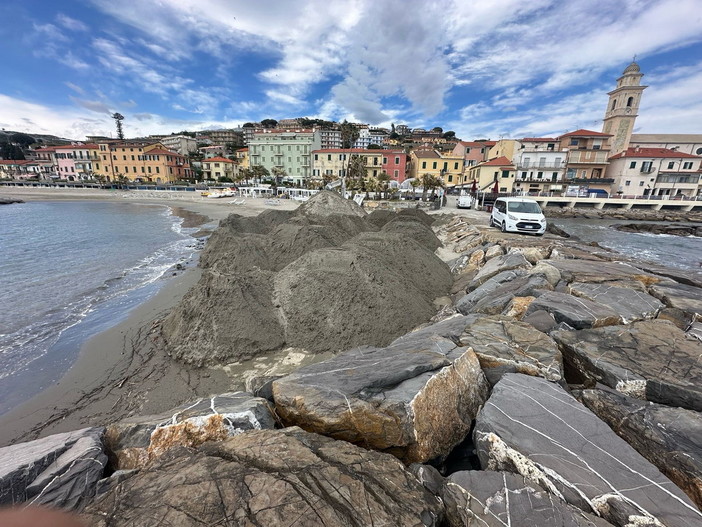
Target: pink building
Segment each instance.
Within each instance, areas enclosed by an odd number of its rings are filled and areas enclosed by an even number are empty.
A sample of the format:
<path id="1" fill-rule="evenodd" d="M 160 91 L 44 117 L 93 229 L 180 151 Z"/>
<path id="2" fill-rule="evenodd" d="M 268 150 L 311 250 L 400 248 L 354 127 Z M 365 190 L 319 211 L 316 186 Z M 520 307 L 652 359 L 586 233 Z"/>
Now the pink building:
<path id="1" fill-rule="evenodd" d="M 99 161 L 95 152 L 98 147 L 94 144 L 82 144 L 78 145 L 68 145 L 55 147 L 55 156 L 58 169 L 59 178 L 71 181 L 91 179 L 93 174 L 94 168 L 92 163 Z"/>
<path id="2" fill-rule="evenodd" d="M 407 177 L 407 154 L 401 150 L 383 150 L 382 168 L 391 178 L 401 184 Z"/>
<path id="3" fill-rule="evenodd" d="M 459 141 L 452 151 L 453 155 L 459 156 L 464 158 L 464 166 L 467 168 L 478 164 L 487 161 L 488 153 L 491 147 L 495 146 L 496 142 L 494 141 Z"/>

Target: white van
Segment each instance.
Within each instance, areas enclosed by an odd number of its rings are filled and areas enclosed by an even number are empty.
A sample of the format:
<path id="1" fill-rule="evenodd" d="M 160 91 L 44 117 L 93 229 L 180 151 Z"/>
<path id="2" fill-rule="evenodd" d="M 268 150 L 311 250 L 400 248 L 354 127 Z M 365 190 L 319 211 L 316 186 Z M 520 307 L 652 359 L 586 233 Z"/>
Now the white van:
<path id="1" fill-rule="evenodd" d="M 458 197 L 457 202 L 457 208 L 471 208 L 471 207 L 473 203 L 473 199 L 471 195 L 467 194 L 463 194 Z"/>
<path id="2" fill-rule="evenodd" d="M 547 222 L 537 202 L 526 198 L 517 197 L 513 198 L 499 198 L 495 201 L 490 218 L 490 226 L 500 227 L 503 232 L 520 232 L 533 233 L 540 236 L 545 233 Z"/>

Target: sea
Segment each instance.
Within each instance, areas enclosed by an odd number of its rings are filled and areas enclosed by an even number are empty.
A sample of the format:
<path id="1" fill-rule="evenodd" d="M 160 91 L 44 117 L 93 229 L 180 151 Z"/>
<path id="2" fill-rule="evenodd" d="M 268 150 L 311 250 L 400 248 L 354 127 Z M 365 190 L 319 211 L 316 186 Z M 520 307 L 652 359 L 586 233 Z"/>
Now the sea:
<path id="1" fill-rule="evenodd" d="M 131 310 L 153 296 L 173 275 L 177 265 L 186 266 L 196 258 L 198 241 L 192 236 L 197 229 L 183 229 L 181 219 L 166 206 L 144 204 L 80 201 L 31 202 L 0 206 L 0 414 L 8 411 L 59 380 L 76 359 L 83 343 L 91 337 L 123 321 Z"/>

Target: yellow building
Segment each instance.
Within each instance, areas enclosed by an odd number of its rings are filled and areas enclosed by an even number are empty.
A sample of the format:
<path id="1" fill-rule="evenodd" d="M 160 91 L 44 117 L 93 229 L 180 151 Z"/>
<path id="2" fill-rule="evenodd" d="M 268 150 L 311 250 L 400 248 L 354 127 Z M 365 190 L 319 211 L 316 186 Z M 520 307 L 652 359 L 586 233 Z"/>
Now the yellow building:
<path id="1" fill-rule="evenodd" d="M 329 149 L 321 149 L 312 151 L 312 179 L 318 183 L 323 181 L 325 177 L 335 179 L 340 177 L 346 174 L 351 160 L 353 156 L 357 156 L 363 159 L 365 162 L 367 177 L 378 177 L 383 170 L 382 163 L 384 154 L 388 154 L 386 150 L 376 149 L 356 149 L 358 148 L 344 149 L 333 148 Z"/>
<path id="2" fill-rule="evenodd" d="M 238 165 L 239 169 L 247 169 L 250 167 L 249 154 L 249 150 L 247 147 L 236 150 L 234 154 L 235 160 Z"/>
<path id="3" fill-rule="evenodd" d="M 445 187 L 449 188 L 460 184 L 463 178 L 463 157 L 452 153 L 442 154 L 433 149 L 420 149 L 414 150 L 410 153 L 410 177 L 415 178 L 420 178 L 425 174 L 429 174 L 442 180 Z"/>
<path id="4" fill-rule="evenodd" d="M 515 154 L 518 154 L 521 143 L 518 141 L 510 139 L 501 139 L 492 146 L 488 152 L 487 157 L 488 160 L 504 157 L 510 160 L 515 160 Z"/>
<path id="5" fill-rule="evenodd" d="M 503 156 L 476 165 L 469 168 L 467 178 L 469 182 L 476 181 L 477 187 L 479 191 L 492 191 L 497 181 L 498 192 L 509 193 L 513 192 L 516 173 L 516 168 L 507 157 Z"/>
<path id="6" fill-rule="evenodd" d="M 238 173 L 235 169 L 235 161 L 222 157 L 214 157 L 202 161 L 203 175 L 204 179 L 218 180 L 221 178 L 227 178 L 233 181 Z"/>
<path id="7" fill-rule="evenodd" d="M 188 180 L 192 178 L 192 174 L 189 164 L 184 156 L 166 149 L 159 143 L 152 144 L 128 142 L 108 143 L 98 143 L 97 147 L 100 160 L 96 164 L 95 175 L 104 176 L 107 181 L 118 182 L 124 179 L 134 182 L 170 183 L 182 180 Z"/>

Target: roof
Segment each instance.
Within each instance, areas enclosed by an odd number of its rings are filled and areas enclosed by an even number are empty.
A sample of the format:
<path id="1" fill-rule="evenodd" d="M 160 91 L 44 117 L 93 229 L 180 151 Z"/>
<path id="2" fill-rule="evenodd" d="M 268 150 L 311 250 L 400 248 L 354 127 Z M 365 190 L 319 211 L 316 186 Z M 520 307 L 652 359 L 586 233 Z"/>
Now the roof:
<path id="1" fill-rule="evenodd" d="M 625 151 L 611 156 L 610 159 L 631 158 L 690 158 L 699 159 L 699 156 L 664 148 L 652 148 L 630 147 Z"/>
<path id="2" fill-rule="evenodd" d="M 632 73 L 639 73 L 640 71 L 640 66 L 634 61 L 626 67 L 623 73 L 623 74 Z"/>
<path id="3" fill-rule="evenodd" d="M 511 160 L 504 156 L 492 159 L 478 165 L 476 166 L 514 166 Z"/>
<path id="4" fill-rule="evenodd" d="M 248 147 L 244 147 L 244 148 L 237 149 L 236 152 L 248 152 L 249 148 Z"/>
<path id="5" fill-rule="evenodd" d="M 416 156 L 418 158 L 441 158 L 441 155 L 439 153 L 432 149 L 419 149 L 417 150 L 413 150 L 413 152 Z"/>
<path id="6" fill-rule="evenodd" d="M 36 163 L 36 162 L 29 160 L 0 160 L 0 164 L 7 165 L 24 165 L 32 163 Z"/>
<path id="7" fill-rule="evenodd" d="M 555 138 L 523 138 L 518 141 L 523 142 L 554 142 L 558 140 Z"/>
<path id="8" fill-rule="evenodd" d="M 482 147 L 487 145 L 490 146 L 494 146 L 495 142 L 489 141 L 481 142 L 483 141 L 459 141 L 458 144 L 460 144 L 464 146 L 473 147 Z"/>
<path id="9" fill-rule="evenodd" d="M 689 143 L 702 143 L 702 134 L 632 134 L 631 139 L 631 143 Z"/>
<path id="10" fill-rule="evenodd" d="M 55 150 L 72 149 L 97 149 L 99 148 L 97 144 L 74 144 L 70 145 L 65 145 L 53 147 Z"/>
<path id="11" fill-rule="evenodd" d="M 219 162 L 234 163 L 234 161 L 230 159 L 219 156 L 218 156 L 211 158 L 202 160 L 203 163 L 215 162 Z"/>
<path id="12" fill-rule="evenodd" d="M 184 157 L 176 152 L 169 150 L 161 149 L 157 148 L 148 151 L 143 154 L 149 155 L 153 154 L 170 155 L 182 157 Z"/>
<path id="13" fill-rule="evenodd" d="M 578 130 L 561 135 L 559 138 L 564 137 L 576 136 L 581 137 L 610 137 L 613 135 L 584 129 L 578 129 Z"/>

